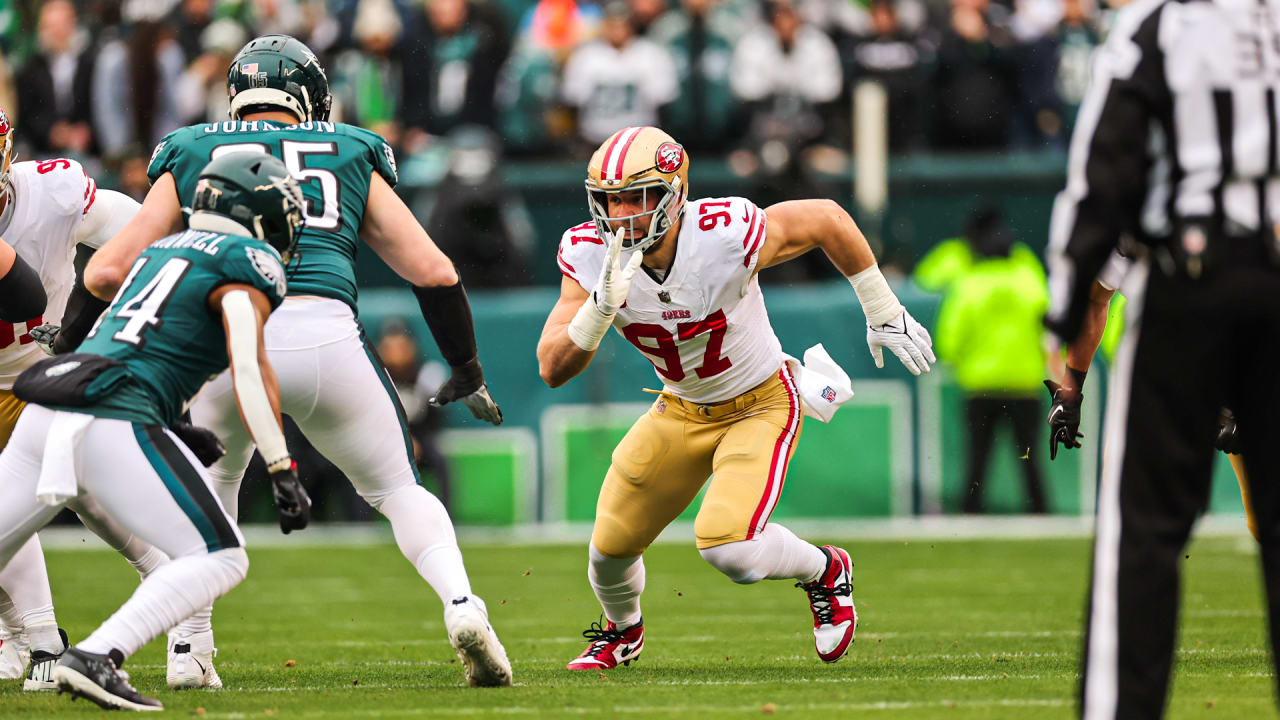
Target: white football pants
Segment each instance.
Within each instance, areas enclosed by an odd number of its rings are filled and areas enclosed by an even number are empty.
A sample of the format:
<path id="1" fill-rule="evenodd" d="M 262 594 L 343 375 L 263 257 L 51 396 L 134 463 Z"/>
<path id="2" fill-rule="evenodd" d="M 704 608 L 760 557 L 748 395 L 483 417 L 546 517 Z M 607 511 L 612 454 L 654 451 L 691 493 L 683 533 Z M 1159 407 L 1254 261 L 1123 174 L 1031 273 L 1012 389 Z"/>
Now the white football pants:
<path id="1" fill-rule="evenodd" d="M 7 447 L 0 455 L 0 568 L 4 566 L 64 505 L 80 503 L 93 505 L 95 511 L 173 559 L 164 573 L 149 575 L 134 596 L 94 634 L 121 639 L 112 644 L 127 655 L 235 586 L 244 575 L 243 537 L 218 501 L 198 461 L 170 431 L 157 426 L 96 417 L 72 448 L 76 496 L 55 507 L 35 498 L 49 427 L 59 412 L 31 404 L 23 412 Z M 215 565 L 233 568 L 226 572 L 208 573 L 205 559 L 218 554 Z"/>

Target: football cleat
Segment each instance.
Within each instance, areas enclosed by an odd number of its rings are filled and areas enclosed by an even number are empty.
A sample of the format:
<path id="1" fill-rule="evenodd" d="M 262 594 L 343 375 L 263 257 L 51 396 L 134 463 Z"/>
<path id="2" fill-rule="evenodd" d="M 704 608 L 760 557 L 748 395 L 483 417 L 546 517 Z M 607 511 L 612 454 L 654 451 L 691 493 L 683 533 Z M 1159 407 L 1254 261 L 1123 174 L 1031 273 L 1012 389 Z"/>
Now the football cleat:
<path id="1" fill-rule="evenodd" d="M 60 628 L 58 631 L 64 650 L 58 654 L 40 650 L 34 650 L 30 652 L 30 659 L 23 686 L 23 691 L 51 691 L 57 689 L 52 677 L 53 668 L 68 646 L 67 634 Z"/>
<path id="2" fill-rule="evenodd" d="M 167 683 L 170 689 L 177 690 L 201 688 L 221 689 L 223 685 L 213 665 L 213 660 L 218 650 L 214 647 L 212 629 L 189 636 L 180 636 L 172 631 L 168 637 L 167 672 Z"/>
<path id="3" fill-rule="evenodd" d="M 445 605 L 444 618 L 450 641 L 463 665 L 468 683 L 472 687 L 489 687 L 510 686 L 512 682 L 512 670 L 505 649 L 488 621 L 486 605 L 478 596 L 464 595 L 453 598 Z"/>
<path id="4" fill-rule="evenodd" d="M 581 634 L 590 641 L 588 648 L 574 660 L 567 664 L 566 669 L 575 671 L 588 670 L 606 670 L 615 668 L 619 665 L 628 665 L 633 661 L 637 661 L 644 644 L 644 636 L 643 619 L 624 630 L 619 629 L 614 622 L 610 621 L 603 627 L 597 622 L 593 622 L 589 628 Z"/>
<path id="5" fill-rule="evenodd" d="M 853 641 L 857 625 L 857 614 L 852 598 L 851 570 L 852 564 L 846 551 L 837 547 L 828 545 L 821 548 L 828 558 L 827 568 L 816 582 L 795 584 L 806 591 L 814 620 L 815 647 L 819 656 L 824 662 L 836 662 L 844 656 Z"/>
<path id="6" fill-rule="evenodd" d="M 0 635 L 0 679 L 19 679 L 24 678 L 30 656 L 30 652 L 24 640 L 20 634 L 10 635 Z"/>
<path id="7" fill-rule="evenodd" d="M 65 651 L 54 667 L 52 676 L 58 690 L 79 697 L 83 697 L 108 710 L 157 711 L 163 710 L 162 704 L 157 700 L 141 695 L 128 682 L 128 674 L 118 669 L 114 660 L 109 655 L 89 653 L 73 647 Z"/>

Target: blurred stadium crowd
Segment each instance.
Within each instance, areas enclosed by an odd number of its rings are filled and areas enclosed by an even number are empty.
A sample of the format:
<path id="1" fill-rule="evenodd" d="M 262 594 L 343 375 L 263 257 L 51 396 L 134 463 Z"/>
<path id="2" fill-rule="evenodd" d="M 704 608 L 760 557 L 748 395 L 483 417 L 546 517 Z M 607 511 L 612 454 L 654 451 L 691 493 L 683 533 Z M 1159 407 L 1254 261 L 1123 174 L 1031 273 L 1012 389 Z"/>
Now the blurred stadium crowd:
<path id="1" fill-rule="evenodd" d="M 296 35 L 322 56 L 335 94 L 336 118 L 381 132 L 407 157 L 462 128 L 486 128 L 478 136 L 504 156 L 560 156 L 593 147 L 620 125 L 661 124 L 693 152 L 725 154 L 742 174 L 803 155 L 811 163 L 841 162 L 849 145 L 852 86 L 862 78 L 879 79 L 889 91 L 891 151 L 1063 148 L 1087 80 L 1087 55 L 1100 39 L 1104 15 L 1091 0 L 768 0 L 399 0 L 12 0 L 0 4 L 0 104 L 15 118 L 25 156 L 70 155 L 82 160 L 107 183 L 139 197 L 146 190 L 145 165 L 152 145 L 176 126 L 225 118 L 224 72 L 235 50 L 256 34 L 278 32 Z"/>

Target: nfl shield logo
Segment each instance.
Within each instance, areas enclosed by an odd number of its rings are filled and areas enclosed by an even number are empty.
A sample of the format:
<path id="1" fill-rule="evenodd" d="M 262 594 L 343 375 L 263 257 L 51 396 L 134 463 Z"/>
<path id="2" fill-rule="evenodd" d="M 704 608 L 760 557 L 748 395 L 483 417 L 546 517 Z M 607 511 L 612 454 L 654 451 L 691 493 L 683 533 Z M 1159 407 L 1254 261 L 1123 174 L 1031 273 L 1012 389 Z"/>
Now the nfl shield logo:
<path id="1" fill-rule="evenodd" d="M 655 406 L 655 412 L 659 414 L 663 414 L 667 407 L 664 399 L 659 398 Z"/>
<path id="2" fill-rule="evenodd" d="M 660 290 L 658 293 L 658 298 L 664 303 L 671 303 L 671 297 L 668 291 L 664 290 Z"/>
<path id="3" fill-rule="evenodd" d="M 833 403 L 836 398 L 836 392 L 831 386 L 826 386 L 820 393 L 821 397 L 829 403 Z"/>

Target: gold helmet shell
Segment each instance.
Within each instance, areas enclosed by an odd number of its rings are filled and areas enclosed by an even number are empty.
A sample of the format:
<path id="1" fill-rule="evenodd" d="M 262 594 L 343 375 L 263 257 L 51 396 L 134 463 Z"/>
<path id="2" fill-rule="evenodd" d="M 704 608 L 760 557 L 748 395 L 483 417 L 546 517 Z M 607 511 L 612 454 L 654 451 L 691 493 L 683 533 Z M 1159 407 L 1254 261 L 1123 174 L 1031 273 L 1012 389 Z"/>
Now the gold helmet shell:
<path id="1" fill-rule="evenodd" d="M 649 125 L 623 128 L 612 135 L 593 154 L 589 162 L 586 183 L 589 209 L 601 238 L 611 235 L 610 222 L 627 221 L 621 247 L 626 250 L 643 251 L 659 240 L 679 219 L 684 210 L 688 193 L 689 158 L 683 147 L 661 129 Z M 645 210 L 634 215 L 619 217 L 609 217 L 608 194 L 634 191 L 642 192 Z M 649 193 L 656 193 L 660 198 L 655 207 L 649 209 Z"/>

